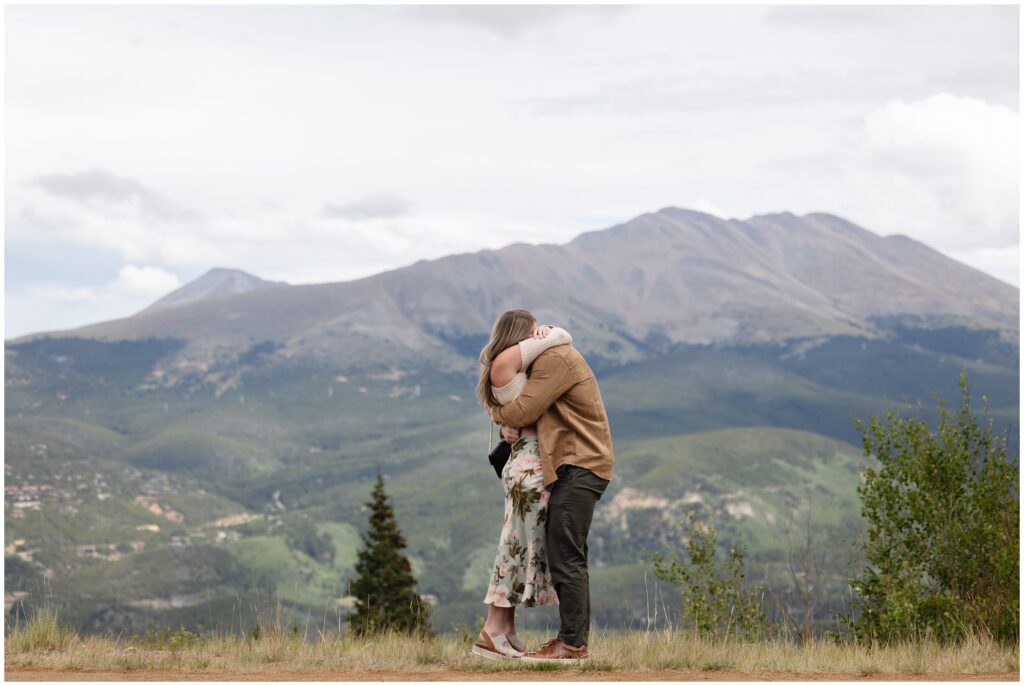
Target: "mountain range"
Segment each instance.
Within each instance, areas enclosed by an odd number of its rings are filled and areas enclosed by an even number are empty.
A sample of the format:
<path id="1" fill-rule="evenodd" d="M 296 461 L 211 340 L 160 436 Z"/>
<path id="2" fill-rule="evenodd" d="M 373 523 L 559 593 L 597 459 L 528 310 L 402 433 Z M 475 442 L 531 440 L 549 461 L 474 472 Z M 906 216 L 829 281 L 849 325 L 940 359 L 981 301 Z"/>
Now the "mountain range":
<path id="1" fill-rule="evenodd" d="M 215 269 L 134 316 L 56 332 L 37 333 L 9 341 L 14 344 L 44 336 L 128 340 L 150 337 L 178 337 L 188 342 L 178 360 L 210 360 L 216 349 L 232 348 L 241 356 L 253 341 L 275 345 L 274 357 L 311 356 L 360 367 L 438 354 L 451 369 L 466 369 L 466 346 L 475 347 L 488 332 L 497 312 L 526 305 L 541 319 L 561 322 L 577 331 L 580 351 L 618 362 L 640 359 L 678 345 L 766 344 L 801 338 L 820 339 L 840 335 L 882 338 L 895 326 L 931 329 L 955 327 L 999 332 L 1001 340 L 1018 341 L 1018 289 L 950 258 L 904 235 L 880 236 L 831 214 L 813 213 L 798 217 L 788 212 L 727 221 L 693 210 L 666 208 L 603 231 L 585 233 L 565 245 L 516 245 L 427 261 L 355 281 L 291 286 L 264 281 L 239 271 Z"/>

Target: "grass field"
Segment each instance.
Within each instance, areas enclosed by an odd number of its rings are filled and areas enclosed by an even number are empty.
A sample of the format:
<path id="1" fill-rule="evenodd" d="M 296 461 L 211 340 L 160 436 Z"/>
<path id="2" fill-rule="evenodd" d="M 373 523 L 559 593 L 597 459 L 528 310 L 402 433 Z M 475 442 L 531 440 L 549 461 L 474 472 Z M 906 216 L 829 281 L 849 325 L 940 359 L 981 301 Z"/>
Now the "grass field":
<path id="1" fill-rule="evenodd" d="M 740 642 L 732 639 L 712 641 L 674 630 L 638 631 L 594 631 L 590 641 L 591 659 L 566 666 L 508 661 L 492 662 L 470 655 L 471 633 L 425 638 L 391 635 L 364 640 L 324 627 L 312 627 L 311 639 L 293 630 L 272 625 L 257 637 L 236 635 L 200 635 L 186 631 L 166 632 L 128 639 L 93 636 L 81 637 L 61 624 L 52 612 L 39 612 L 26 624 L 8 628 L 5 641 L 5 675 L 8 679 L 73 678 L 75 674 L 107 679 L 245 678 L 275 679 L 318 678 L 373 680 L 409 678 L 463 680 L 482 677 L 506 678 L 520 672 L 523 678 L 684 679 L 689 675 L 711 673 L 713 678 L 910 678 L 917 679 L 989 676 L 995 679 L 1016 679 L 1019 671 L 1019 649 L 974 636 L 956 645 L 943 645 L 928 639 L 892 645 L 863 645 L 819 639 L 800 645 L 786 641 Z M 550 636 L 523 632 L 528 645 L 535 646 Z"/>

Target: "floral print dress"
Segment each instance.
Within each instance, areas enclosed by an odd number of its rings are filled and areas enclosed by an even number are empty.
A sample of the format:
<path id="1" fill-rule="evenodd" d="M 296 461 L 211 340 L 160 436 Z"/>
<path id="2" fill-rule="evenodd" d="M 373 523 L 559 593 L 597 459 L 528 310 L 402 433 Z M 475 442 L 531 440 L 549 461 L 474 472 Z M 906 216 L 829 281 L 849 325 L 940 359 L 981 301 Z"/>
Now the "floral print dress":
<path id="1" fill-rule="evenodd" d="M 558 600 L 548 568 L 545 529 L 550 491 L 544 488 L 537 436 L 523 436 L 513 444 L 511 454 L 502 472 L 505 495 L 504 521 L 488 589 L 483 602 L 501 607 L 547 605 L 558 605 Z"/>

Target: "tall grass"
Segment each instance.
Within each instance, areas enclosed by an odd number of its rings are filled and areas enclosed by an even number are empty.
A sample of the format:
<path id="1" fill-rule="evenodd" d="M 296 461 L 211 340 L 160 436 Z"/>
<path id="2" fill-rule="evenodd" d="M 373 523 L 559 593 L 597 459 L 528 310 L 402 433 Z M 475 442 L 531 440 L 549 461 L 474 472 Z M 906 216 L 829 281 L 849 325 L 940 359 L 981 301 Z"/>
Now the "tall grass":
<path id="1" fill-rule="evenodd" d="M 40 603 L 31 609 L 26 609 L 23 599 L 18 600 L 19 612 L 14 612 L 13 623 L 5 621 L 5 650 L 18 653 L 42 651 L 61 651 L 66 649 L 78 638 L 76 633 L 61 622 L 52 601 L 52 596 L 48 583 L 45 578 Z"/>
<path id="2" fill-rule="evenodd" d="M 57 614 L 54 610 L 48 608 L 38 610 L 28 617 L 25 623 L 15 627 L 5 638 L 5 649 L 10 652 L 19 653 L 42 651 L 64 651 L 78 638 L 75 632 L 60 623 Z"/>
<path id="3" fill-rule="evenodd" d="M 750 673 L 806 674 L 820 672 L 859 675 L 897 673 L 1003 674 L 1019 670 L 1019 648 L 974 635 L 954 644 L 942 644 L 930 638 L 888 645 L 864 645 L 827 639 L 811 639 L 799 644 L 782 638 L 745 643 L 733 638 L 712 640 L 669 628 L 643 631 L 593 630 L 590 646 L 591 660 L 567 666 L 510 662 L 489 662 L 470 655 L 471 635 L 420 638 L 391 633 L 365 639 L 324 626 L 309 635 L 274 620 L 280 611 L 260 616 L 259 630 L 245 633 L 198 635 L 182 628 L 135 637 L 80 637 L 59 623 L 55 613 L 42 610 L 9 630 L 6 640 L 5 669 L 32 667 L 80 671 L 120 671 L 157 670 L 171 673 L 272 672 L 287 673 L 344 672 L 362 673 L 523 672 L 566 669 L 587 672 L 700 672 L 727 670 Z M 527 632 L 522 638 L 534 647 L 550 636 Z"/>

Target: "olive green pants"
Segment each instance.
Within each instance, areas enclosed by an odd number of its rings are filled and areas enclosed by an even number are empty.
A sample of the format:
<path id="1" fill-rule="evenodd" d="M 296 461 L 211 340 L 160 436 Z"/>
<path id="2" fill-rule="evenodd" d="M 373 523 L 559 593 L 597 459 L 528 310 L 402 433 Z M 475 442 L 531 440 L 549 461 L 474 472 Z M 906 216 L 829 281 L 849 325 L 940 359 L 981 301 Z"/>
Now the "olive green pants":
<path id="1" fill-rule="evenodd" d="M 590 470 L 573 465 L 562 465 L 555 471 L 559 478 L 551 487 L 546 526 L 548 565 L 559 603 L 560 627 L 558 639 L 572 647 L 587 645 L 590 625 L 589 579 L 587 561 L 587 539 L 595 506 L 610 482 L 599 477 Z"/>

